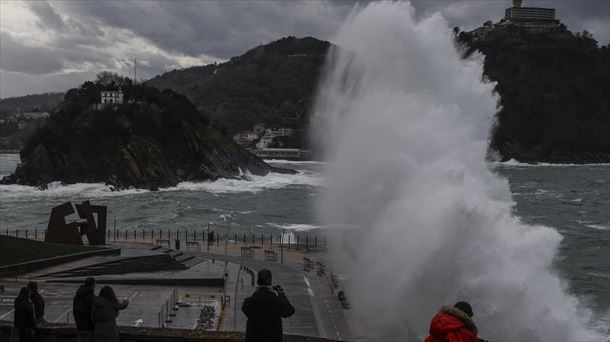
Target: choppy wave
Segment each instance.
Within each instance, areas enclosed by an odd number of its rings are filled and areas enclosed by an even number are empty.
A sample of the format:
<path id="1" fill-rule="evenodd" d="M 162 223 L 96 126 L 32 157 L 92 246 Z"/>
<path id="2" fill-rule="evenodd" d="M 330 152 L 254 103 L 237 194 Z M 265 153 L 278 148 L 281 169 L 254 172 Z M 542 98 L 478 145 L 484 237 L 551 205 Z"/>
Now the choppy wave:
<path id="1" fill-rule="evenodd" d="M 319 161 L 303 161 L 287 160 L 271 159 L 269 160 L 264 160 L 266 163 L 271 164 L 305 164 L 320 165 L 325 164 L 325 162 Z"/>
<path id="2" fill-rule="evenodd" d="M 178 190 L 197 191 L 204 191 L 217 194 L 224 193 L 233 193 L 246 192 L 255 193 L 269 189 L 279 189 L 291 186 L 301 185 L 310 186 L 321 186 L 322 182 L 321 178 L 311 173 L 300 172 L 296 174 L 285 174 L 271 173 L 265 176 L 251 176 L 251 180 L 231 179 L 221 179 L 211 182 L 184 182 L 177 185 L 176 187 L 163 189 L 160 191 L 174 191 Z"/>
<path id="3" fill-rule="evenodd" d="M 588 163 L 584 164 L 568 163 L 543 163 L 545 162 L 537 163 L 528 163 L 520 162 L 514 159 L 511 159 L 505 162 L 489 162 L 489 164 L 493 166 L 510 167 L 565 167 L 584 166 L 582 167 L 591 166 L 610 166 L 610 163 Z"/>
<path id="4" fill-rule="evenodd" d="M 92 198 L 119 196 L 137 194 L 149 192 L 148 190 L 132 188 L 120 191 L 114 191 L 111 186 L 101 183 L 88 183 L 66 184 L 59 182 L 53 182 L 48 185 L 47 189 L 41 189 L 37 187 L 13 184 L 7 185 L 0 185 L 0 198 L 4 199 L 17 198 L 42 198 L 65 197 L 83 197 Z"/>
<path id="5" fill-rule="evenodd" d="M 322 182 L 320 177 L 312 173 L 300 172 L 296 174 L 285 174 L 271 173 L 266 176 L 251 176 L 251 180 L 221 179 L 211 182 L 182 182 L 175 187 L 160 189 L 160 191 L 203 191 L 216 194 L 245 192 L 256 193 L 268 189 L 279 189 L 291 186 L 303 185 L 308 186 L 321 186 Z M 59 181 L 49 184 L 47 190 L 36 187 L 12 184 L 8 185 L 0 185 L 0 197 L 6 199 L 10 198 L 49 197 L 66 197 L 73 196 L 93 198 L 130 195 L 149 192 L 149 190 L 132 188 L 115 192 L 111 186 L 101 183 L 89 183 L 63 184 Z"/>
<path id="6" fill-rule="evenodd" d="M 585 224 L 586 227 L 597 230 L 606 230 L 606 231 L 610 230 L 610 224 L 605 225 L 597 224 Z"/>

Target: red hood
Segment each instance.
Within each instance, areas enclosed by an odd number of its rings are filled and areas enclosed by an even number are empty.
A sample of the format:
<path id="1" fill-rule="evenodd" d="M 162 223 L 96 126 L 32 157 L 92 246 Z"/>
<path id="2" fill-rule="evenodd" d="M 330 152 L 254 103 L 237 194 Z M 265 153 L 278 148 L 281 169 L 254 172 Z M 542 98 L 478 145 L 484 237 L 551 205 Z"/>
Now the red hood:
<path id="1" fill-rule="evenodd" d="M 449 332 L 454 332 L 460 329 L 466 328 L 466 325 L 460 320 L 450 315 L 443 313 L 439 313 L 435 315 L 431 322 L 429 331 L 430 335 L 441 337 L 442 336 L 446 336 Z"/>

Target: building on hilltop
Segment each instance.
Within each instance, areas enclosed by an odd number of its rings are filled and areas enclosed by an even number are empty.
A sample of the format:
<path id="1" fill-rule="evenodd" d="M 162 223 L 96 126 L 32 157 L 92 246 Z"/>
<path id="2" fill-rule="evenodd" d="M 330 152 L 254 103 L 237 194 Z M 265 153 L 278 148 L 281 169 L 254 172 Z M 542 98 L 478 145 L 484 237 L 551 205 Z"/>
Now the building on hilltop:
<path id="1" fill-rule="evenodd" d="M 107 104 L 123 104 L 123 95 L 122 91 L 101 91 L 100 98 L 100 104 L 104 105 Z"/>
<path id="2" fill-rule="evenodd" d="M 505 11 L 505 16 L 499 24 L 520 26 L 534 32 L 543 32 L 550 31 L 559 26 L 560 21 L 556 19 L 555 8 L 525 7 L 521 7 L 522 0 L 513 0 L 513 7 L 507 8 Z"/>

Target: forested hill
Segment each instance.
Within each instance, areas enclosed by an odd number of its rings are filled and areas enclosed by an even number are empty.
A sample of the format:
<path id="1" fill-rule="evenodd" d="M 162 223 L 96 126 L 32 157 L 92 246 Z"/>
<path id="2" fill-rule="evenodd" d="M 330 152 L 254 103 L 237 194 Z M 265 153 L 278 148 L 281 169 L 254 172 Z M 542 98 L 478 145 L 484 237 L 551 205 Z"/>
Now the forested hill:
<path id="1" fill-rule="evenodd" d="M 465 48 L 466 56 L 477 49 L 485 55 L 484 73 L 487 78 L 497 82 L 496 90 L 501 97 L 501 109 L 497 116 L 497 124 L 492 134 L 491 147 L 498 151 L 504 160 L 513 158 L 525 162 L 568 162 L 573 163 L 610 162 L 610 46 L 599 47 L 591 35 L 586 32 L 573 34 L 562 27 L 555 32 L 541 33 L 529 33 L 516 26 L 488 26 L 488 33 L 481 35 L 476 31 L 459 33 L 457 39 Z"/>
<path id="2" fill-rule="evenodd" d="M 309 37 L 303 38 L 287 37 L 265 45 L 260 45 L 225 63 L 196 67 L 168 72 L 147 81 L 147 85 L 163 89 L 168 88 L 186 95 L 197 107 L 202 112 L 208 115 L 212 120 L 224 126 L 229 134 L 243 130 L 252 129 L 253 125 L 260 122 L 270 125 L 284 126 L 297 129 L 297 134 L 304 134 L 304 128 L 308 122 L 308 116 L 312 103 L 316 84 L 330 43 Z"/>
<path id="3" fill-rule="evenodd" d="M 35 94 L 23 96 L 6 98 L 0 100 L 0 117 L 7 114 L 12 114 L 21 112 L 42 111 L 50 111 L 58 105 L 63 99 L 65 93 L 46 93 L 42 94 Z"/>

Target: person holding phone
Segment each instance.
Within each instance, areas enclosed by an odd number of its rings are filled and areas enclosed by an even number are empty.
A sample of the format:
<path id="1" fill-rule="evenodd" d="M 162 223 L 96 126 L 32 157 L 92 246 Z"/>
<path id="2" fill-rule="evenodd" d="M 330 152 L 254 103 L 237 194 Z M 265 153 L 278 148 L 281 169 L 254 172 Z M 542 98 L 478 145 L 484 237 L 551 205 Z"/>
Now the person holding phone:
<path id="1" fill-rule="evenodd" d="M 281 342 L 283 339 L 282 318 L 288 318 L 294 314 L 295 310 L 288 300 L 286 296 L 283 288 L 279 285 L 272 286 L 272 275 L 269 270 L 264 269 L 258 272 L 257 279 L 257 288 L 253 295 L 245 299 L 242 308 L 242 312 L 247 316 L 246 339 L 247 342 Z"/>

